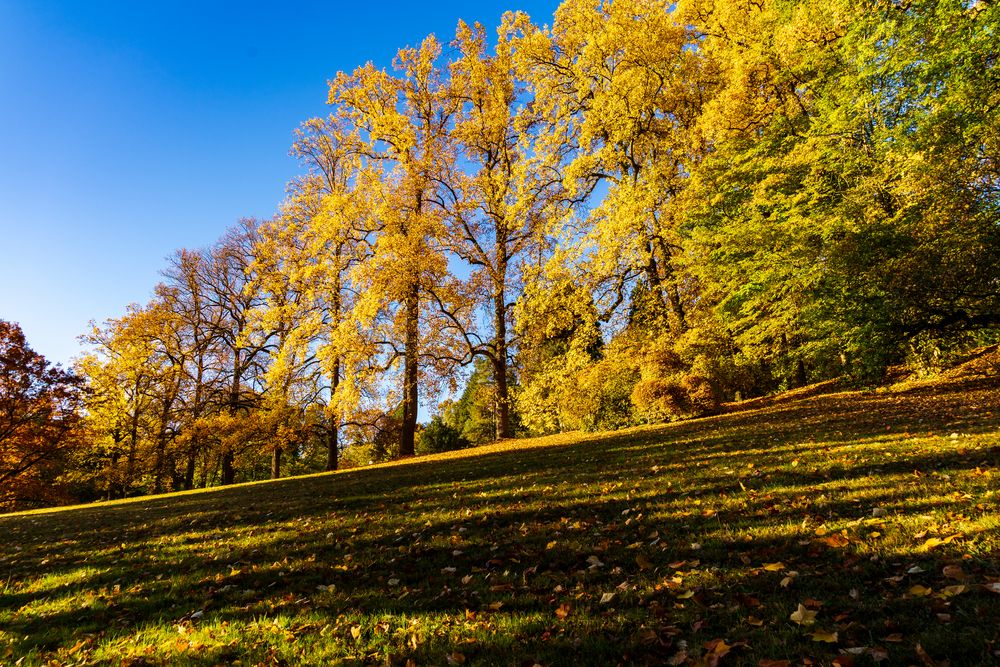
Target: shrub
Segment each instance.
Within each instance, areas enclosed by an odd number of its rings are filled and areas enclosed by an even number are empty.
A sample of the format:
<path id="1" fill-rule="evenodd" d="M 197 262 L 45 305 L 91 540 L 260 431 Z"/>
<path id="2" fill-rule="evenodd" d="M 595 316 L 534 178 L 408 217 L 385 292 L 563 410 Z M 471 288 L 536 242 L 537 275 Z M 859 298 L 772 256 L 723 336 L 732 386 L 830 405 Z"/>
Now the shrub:
<path id="1" fill-rule="evenodd" d="M 672 378 L 654 378 L 642 380 L 636 384 L 631 396 L 632 401 L 640 415 L 649 422 L 657 422 L 678 419 L 688 415 L 689 411 L 689 400 L 685 388 L 676 380 Z"/>
<path id="2" fill-rule="evenodd" d="M 717 394 L 711 382 L 705 377 L 694 374 L 687 374 L 682 379 L 680 383 L 687 395 L 688 406 L 692 416 L 700 416 L 712 414 L 718 411 L 720 404 Z"/>

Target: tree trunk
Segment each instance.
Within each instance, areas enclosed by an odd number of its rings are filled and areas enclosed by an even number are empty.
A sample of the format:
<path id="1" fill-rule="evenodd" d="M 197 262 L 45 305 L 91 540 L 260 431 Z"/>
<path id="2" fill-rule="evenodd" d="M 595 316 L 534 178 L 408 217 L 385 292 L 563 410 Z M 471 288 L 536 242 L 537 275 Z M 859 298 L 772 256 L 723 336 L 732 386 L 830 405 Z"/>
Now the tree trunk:
<path id="1" fill-rule="evenodd" d="M 221 485 L 228 485 L 234 483 L 235 479 L 234 458 L 234 454 L 231 450 L 227 450 L 222 454 L 221 461 Z"/>
<path id="2" fill-rule="evenodd" d="M 136 405 L 131 416 L 131 421 L 129 435 L 129 450 L 127 455 L 126 464 L 125 477 L 122 481 L 122 497 L 126 497 L 132 486 L 134 477 L 138 451 L 139 408 Z"/>
<path id="3" fill-rule="evenodd" d="M 664 275 L 659 287 L 666 292 L 666 297 L 671 329 L 678 334 L 684 333 L 687 329 L 685 311 L 675 279 L 675 272 L 671 260 L 671 254 L 670 249 L 662 237 L 657 237 L 657 242 L 662 256 L 661 260 L 663 267 Z"/>
<path id="4" fill-rule="evenodd" d="M 339 416 L 333 410 L 328 422 L 326 438 L 327 450 L 327 459 L 325 471 L 333 471 L 338 468 L 339 460 L 338 440 L 339 436 Z M 340 379 L 340 362 L 338 358 L 334 363 L 331 380 L 331 403 L 339 385 Z"/>
<path id="5" fill-rule="evenodd" d="M 196 469 L 197 449 L 193 443 L 189 448 L 187 455 L 186 467 L 185 472 L 183 487 L 185 490 L 189 490 L 193 489 Z"/>
<path id="6" fill-rule="evenodd" d="M 173 400 L 169 399 L 164 401 L 160 418 L 160 424 L 159 431 L 157 435 L 154 465 L 154 478 L 153 493 L 161 493 L 165 488 L 164 482 L 167 472 L 167 458 L 168 424 L 170 410 L 172 406 Z"/>
<path id="7" fill-rule="evenodd" d="M 229 410 L 231 415 L 236 416 L 239 410 L 240 395 L 241 361 L 241 357 L 240 350 L 236 349 L 233 356 L 233 375 L 229 399 Z M 235 479 L 235 472 L 234 465 L 235 453 L 228 448 L 223 452 L 221 464 L 221 485 L 227 485 L 232 484 Z"/>
<path id="8" fill-rule="evenodd" d="M 327 460 L 325 470 L 330 471 L 337 470 L 339 462 L 338 426 L 336 416 L 331 416 L 327 434 Z"/>
<path id="9" fill-rule="evenodd" d="M 281 475 L 281 468 L 282 448 L 279 446 L 275 446 L 272 451 L 271 466 L 271 479 L 279 479 Z"/>
<path id="10" fill-rule="evenodd" d="M 796 367 L 796 376 L 795 378 L 797 387 L 802 387 L 806 386 L 808 379 L 804 362 L 801 358 L 797 360 Z"/>
<path id="11" fill-rule="evenodd" d="M 506 439 L 512 437 L 510 422 L 510 402 L 507 378 L 506 302 L 504 290 L 500 289 L 494 296 L 494 316 L 495 336 L 493 348 L 494 356 L 493 361 L 495 381 L 497 396 L 497 415 L 495 436 L 497 440 Z"/>
<path id="12" fill-rule="evenodd" d="M 413 456 L 415 452 L 415 436 L 417 419 L 418 399 L 418 329 L 419 305 L 418 288 L 414 284 L 406 300 L 405 307 L 406 311 L 405 334 L 405 353 L 403 404 L 403 421 L 400 435 L 399 456 L 404 457 Z"/>

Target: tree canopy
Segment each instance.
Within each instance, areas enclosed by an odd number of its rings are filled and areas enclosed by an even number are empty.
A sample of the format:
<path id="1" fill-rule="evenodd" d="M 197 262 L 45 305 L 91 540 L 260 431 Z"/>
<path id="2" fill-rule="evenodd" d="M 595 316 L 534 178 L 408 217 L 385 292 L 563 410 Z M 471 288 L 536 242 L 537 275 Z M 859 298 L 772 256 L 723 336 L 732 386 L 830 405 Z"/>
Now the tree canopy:
<path id="1" fill-rule="evenodd" d="M 983 0 L 832 1 L 565 0 L 545 26 L 522 13 L 508 13 L 494 31 L 459 21 L 454 36 L 400 49 L 391 70 L 368 64 L 330 78 L 327 117 L 304 121 L 291 149 L 304 167 L 273 219 L 238 223 L 210 248 L 177 251 L 150 301 L 93 328 L 77 370 L 90 387 L 80 419 L 88 437 L 68 476 L 94 498 L 188 488 L 395 457 L 495 439 L 574 429 L 604 429 L 709 414 L 724 402 L 843 376 L 858 384 L 876 384 L 894 364 L 932 372 L 957 351 L 1000 338 L 1000 9 Z M 49 459 L 65 438 L 38 433 L 4 448 L 4 466 Z M 47 401 L 63 390 L 56 416 L 79 395 L 69 374 L 50 376 Z M 444 400 L 424 440 L 418 419 Z"/>

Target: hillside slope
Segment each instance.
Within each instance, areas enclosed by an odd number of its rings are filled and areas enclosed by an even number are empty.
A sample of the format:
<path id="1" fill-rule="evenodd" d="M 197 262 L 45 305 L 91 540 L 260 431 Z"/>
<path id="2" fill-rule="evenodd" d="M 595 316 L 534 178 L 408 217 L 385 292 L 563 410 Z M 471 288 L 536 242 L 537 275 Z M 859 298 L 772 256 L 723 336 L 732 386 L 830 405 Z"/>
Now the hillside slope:
<path id="1" fill-rule="evenodd" d="M 87 507 L 0 517 L 0 663 L 45 664 L 442 664 L 749 664 L 908 664 L 984 664 L 1000 660 L 1000 381 L 981 376 L 874 393 L 807 394 L 711 418 L 599 435 L 570 435 L 515 442 L 373 468 Z"/>

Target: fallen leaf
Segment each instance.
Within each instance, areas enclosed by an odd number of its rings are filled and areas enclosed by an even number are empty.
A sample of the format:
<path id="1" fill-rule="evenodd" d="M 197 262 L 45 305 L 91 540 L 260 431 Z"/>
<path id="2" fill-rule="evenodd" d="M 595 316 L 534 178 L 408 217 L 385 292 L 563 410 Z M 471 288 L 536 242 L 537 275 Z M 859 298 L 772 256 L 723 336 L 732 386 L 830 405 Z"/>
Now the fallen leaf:
<path id="1" fill-rule="evenodd" d="M 707 642 L 703 645 L 706 649 L 705 661 L 710 667 L 718 664 L 719 659 L 728 654 L 733 647 L 727 644 L 724 639 L 715 639 Z"/>
<path id="2" fill-rule="evenodd" d="M 635 558 L 636 563 L 639 565 L 640 569 L 645 570 L 652 569 L 654 566 L 652 562 L 643 554 L 638 554 Z"/>
<path id="3" fill-rule="evenodd" d="M 924 597 L 929 595 L 933 592 L 932 589 L 925 587 L 921 585 L 913 585 L 909 590 L 909 594 L 919 597 Z"/>
<path id="4" fill-rule="evenodd" d="M 840 533 L 838 533 L 822 538 L 820 541 L 833 548 L 842 548 L 848 545 L 850 542 L 849 538 Z"/>
<path id="5" fill-rule="evenodd" d="M 564 619 L 570 614 L 571 608 L 570 604 L 562 603 L 555 611 L 555 615 L 560 619 Z"/>
<path id="6" fill-rule="evenodd" d="M 934 537 L 927 539 L 923 546 L 925 549 L 930 550 L 939 546 L 950 543 L 961 536 L 961 534 L 955 534 L 942 539 Z"/>
<path id="7" fill-rule="evenodd" d="M 964 581 L 969 577 L 960 566 L 948 565 L 943 568 L 942 572 L 945 577 L 957 580 L 958 581 Z"/>
<path id="8" fill-rule="evenodd" d="M 782 571 L 785 567 L 782 562 L 777 562 L 775 563 L 768 563 L 763 565 L 763 569 L 767 571 L 773 572 Z"/>
<path id="9" fill-rule="evenodd" d="M 615 598 L 615 593 L 611 592 L 603 594 L 600 601 L 601 604 L 606 604 L 611 602 Z"/>
<path id="10" fill-rule="evenodd" d="M 799 604 L 797 610 L 790 615 L 790 620 L 800 625 L 812 625 L 815 621 L 817 612 L 808 610 L 804 605 Z"/>
<path id="11" fill-rule="evenodd" d="M 361 635 L 361 626 L 351 626 L 350 631 L 352 636 L 356 641 L 360 639 Z"/>
<path id="12" fill-rule="evenodd" d="M 817 631 L 810 634 L 812 639 L 814 642 L 836 643 L 838 640 L 838 634 L 835 630 L 834 632 Z"/>

